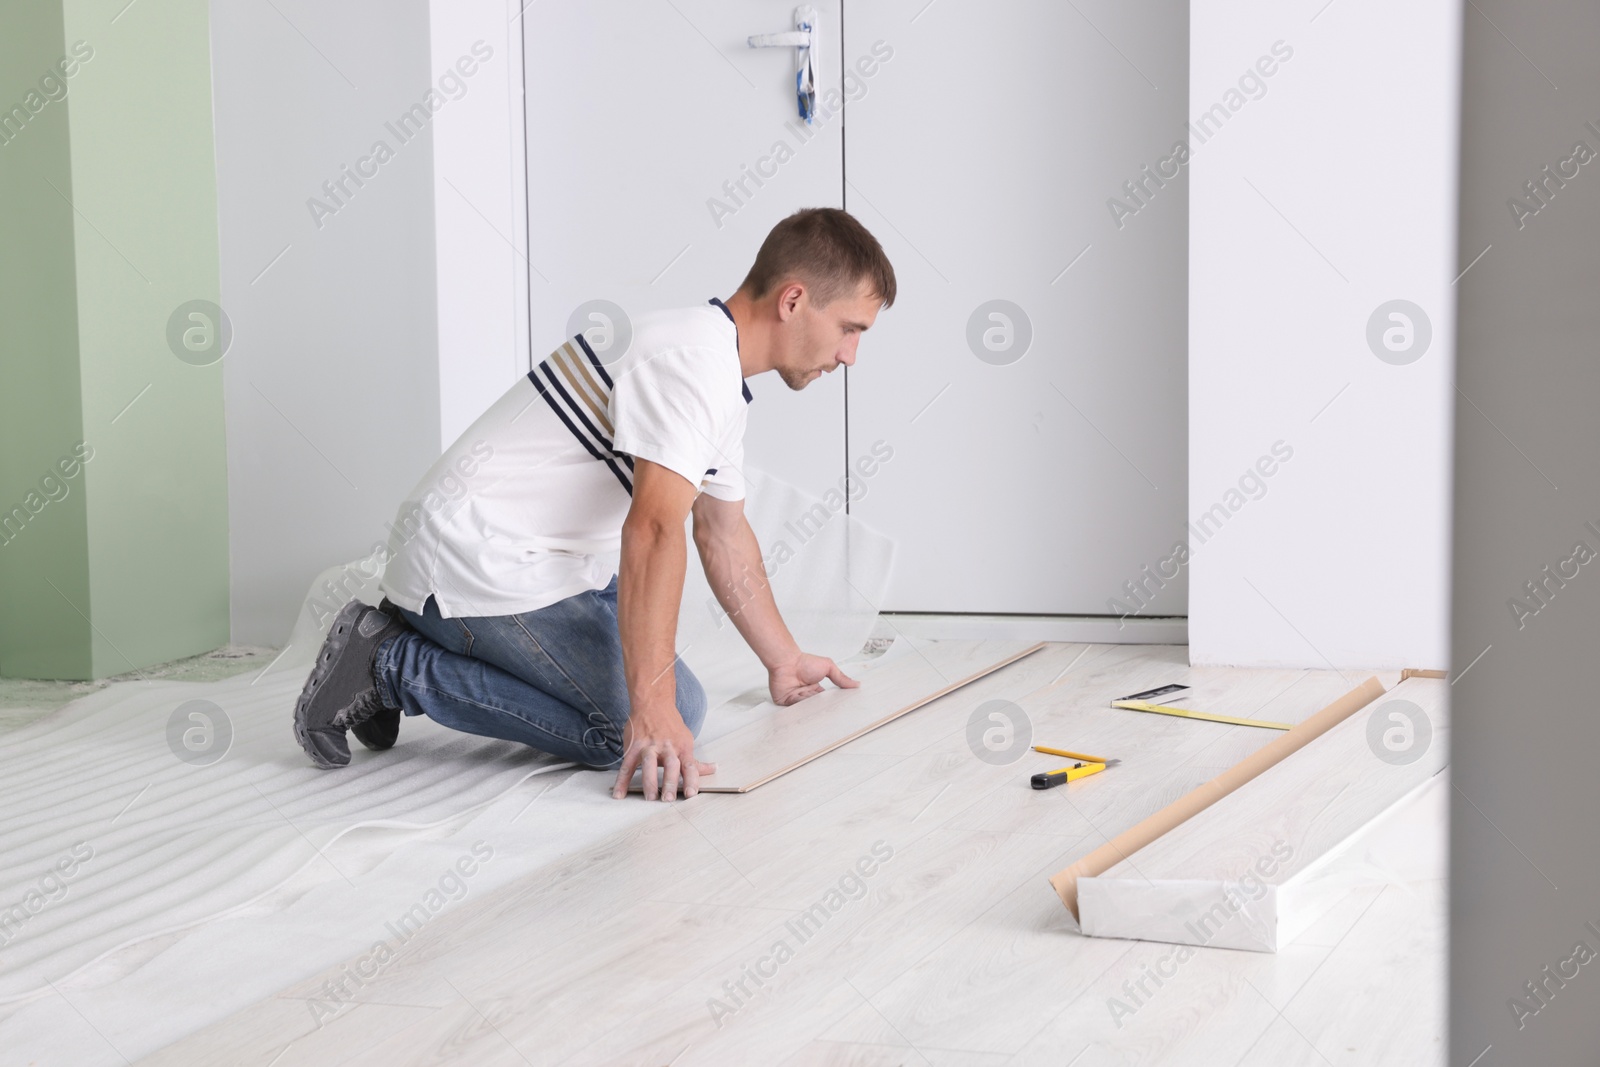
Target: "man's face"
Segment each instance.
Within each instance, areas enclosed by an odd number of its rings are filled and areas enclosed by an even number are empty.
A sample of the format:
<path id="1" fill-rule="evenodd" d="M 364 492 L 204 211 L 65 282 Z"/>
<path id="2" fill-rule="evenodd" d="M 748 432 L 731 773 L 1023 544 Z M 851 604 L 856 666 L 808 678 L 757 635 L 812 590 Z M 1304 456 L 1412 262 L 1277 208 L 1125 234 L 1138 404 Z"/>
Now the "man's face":
<path id="1" fill-rule="evenodd" d="M 868 290 L 868 283 L 863 282 L 854 296 L 840 297 L 823 309 L 811 304 L 810 290 L 803 290 L 793 303 L 792 311 L 786 322 L 788 337 L 776 369 L 780 377 L 789 388 L 798 391 L 825 373 L 830 373 L 840 365 L 854 365 L 860 334 L 874 323 L 881 301 Z"/>

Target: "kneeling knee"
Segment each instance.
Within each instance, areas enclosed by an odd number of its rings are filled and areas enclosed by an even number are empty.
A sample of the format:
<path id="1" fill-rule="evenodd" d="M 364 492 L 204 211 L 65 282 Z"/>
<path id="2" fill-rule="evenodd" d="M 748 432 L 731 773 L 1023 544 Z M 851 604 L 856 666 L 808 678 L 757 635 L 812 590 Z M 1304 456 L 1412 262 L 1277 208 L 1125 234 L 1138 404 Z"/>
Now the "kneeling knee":
<path id="1" fill-rule="evenodd" d="M 624 753 L 623 729 L 608 724 L 603 726 L 591 725 L 584 733 L 582 740 L 583 753 L 580 761 L 587 769 L 604 770 L 616 769 L 621 764 Z"/>

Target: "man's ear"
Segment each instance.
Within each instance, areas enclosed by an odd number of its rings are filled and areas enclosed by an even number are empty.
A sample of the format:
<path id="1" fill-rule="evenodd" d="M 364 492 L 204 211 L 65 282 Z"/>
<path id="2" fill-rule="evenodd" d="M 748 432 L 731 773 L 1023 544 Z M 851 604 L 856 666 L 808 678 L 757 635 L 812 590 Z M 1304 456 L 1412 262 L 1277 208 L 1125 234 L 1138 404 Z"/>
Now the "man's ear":
<path id="1" fill-rule="evenodd" d="M 799 306 L 803 298 L 807 295 L 804 285 L 799 282 L 792 282 L 785 286 L 780 294 L 778 302 L 778 310 L 780 321 L 786 320 L 798 313 Z"/>

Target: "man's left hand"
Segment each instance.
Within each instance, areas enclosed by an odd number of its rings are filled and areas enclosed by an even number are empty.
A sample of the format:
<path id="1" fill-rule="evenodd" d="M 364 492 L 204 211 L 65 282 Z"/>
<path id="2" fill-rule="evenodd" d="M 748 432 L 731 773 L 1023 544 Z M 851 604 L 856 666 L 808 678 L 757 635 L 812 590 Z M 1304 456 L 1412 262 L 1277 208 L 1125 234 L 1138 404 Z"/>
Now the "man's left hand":
<path id="1" fill-rule="evenodd" d="M 846 675 L 832 660 L 826 657 L 800 653 L 794 660 L 769 670 L 769 687 L 773 702 L 780 706 L 788 706 L 822 691 L 824 678 L 841 688 L 857 688 L 860 683 Z"/>

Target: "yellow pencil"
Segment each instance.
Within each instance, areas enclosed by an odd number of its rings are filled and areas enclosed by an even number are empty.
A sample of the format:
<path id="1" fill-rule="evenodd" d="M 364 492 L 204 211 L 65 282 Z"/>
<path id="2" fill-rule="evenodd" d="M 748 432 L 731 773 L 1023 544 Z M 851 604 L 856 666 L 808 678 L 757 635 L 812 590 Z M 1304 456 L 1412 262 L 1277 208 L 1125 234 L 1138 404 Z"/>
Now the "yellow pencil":
<path id="1" fill-rule="evenodd" d="M 1092 763 L 1101 763 L 1109 766 L 1120 762 L 1120 760 L 1088 755 L 1042 745 L 1031 746 L 1034 751 Z"/>

